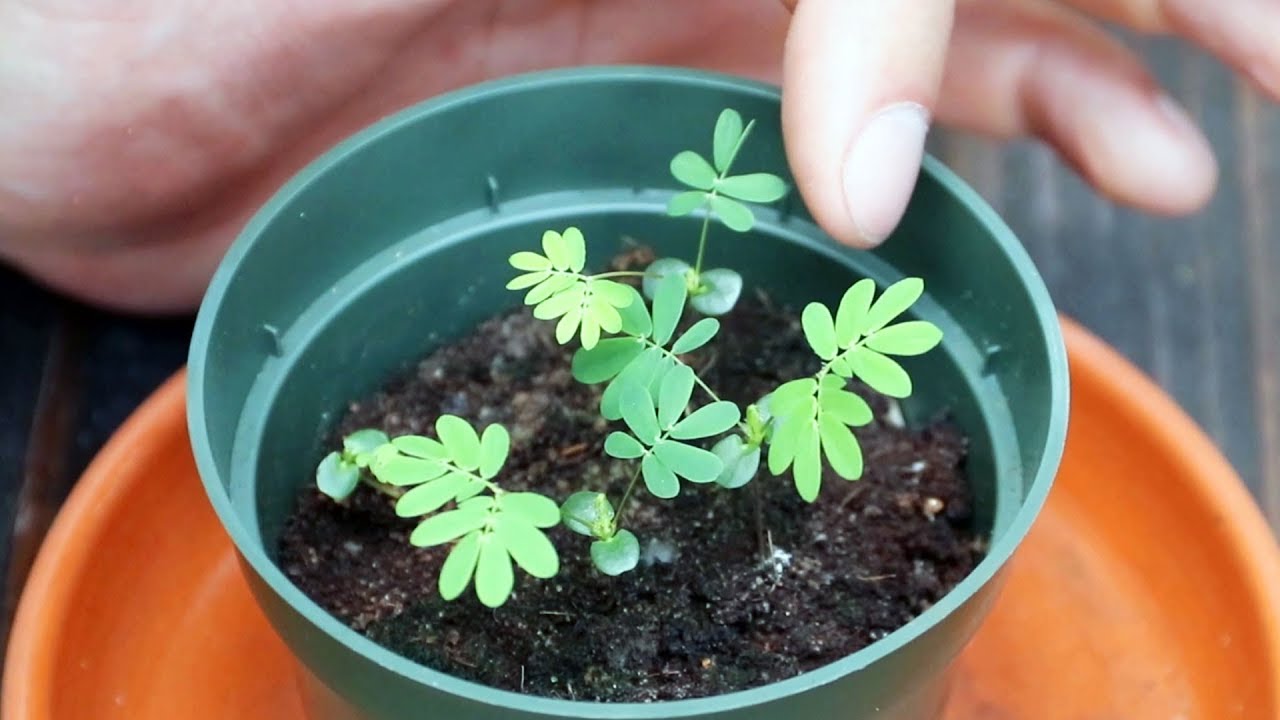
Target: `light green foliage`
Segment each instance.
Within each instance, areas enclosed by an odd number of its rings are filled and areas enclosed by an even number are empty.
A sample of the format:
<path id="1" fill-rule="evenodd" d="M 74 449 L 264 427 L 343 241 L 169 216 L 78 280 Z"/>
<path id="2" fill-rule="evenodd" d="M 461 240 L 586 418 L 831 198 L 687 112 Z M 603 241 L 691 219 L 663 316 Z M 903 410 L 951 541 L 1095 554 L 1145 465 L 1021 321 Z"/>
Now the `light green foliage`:
<path id="1" fill-rule="evenodd" d="M 344 438 L 342 451 L 332 451 L 324 457 L 317 467 L 316 474 L 317 488 L 326 495 L 339 502 L 343 501 L 353 493 L 359 484 L 362 474 L 362 469 L 368 466 L 374 452 L 388 441 L 386 434 L 376 429 L 362 429 L 351 434 Z"/>
<path id="2" fill-rule="evenodd" d="M 628 572 L 637 566 L 640 554 L 639 542 L 634 534 L 629 530 L 621 529 L 611 538 L 604 540 L 595 540 L 590 547 L 590 555 L 595 566 L 602 572 L 611 576 L 616 576 Z"/>
<path id="3" fill-rule="evenodd" d="M 677 258 L 661 258 L 648 265 L 642 287 L 645 298 L 654 299 L 658 283 L 669 275 L 679 275 L 685 279 L 688 292 L 689 304 L 695 311 L 707 316 L 718 316 L 726 314 L 735 306 L 741 294 L 743 283 L 741 275 L 732 270 L 721 268 L 712 269 L 697 273 L 691 265 Z"/>

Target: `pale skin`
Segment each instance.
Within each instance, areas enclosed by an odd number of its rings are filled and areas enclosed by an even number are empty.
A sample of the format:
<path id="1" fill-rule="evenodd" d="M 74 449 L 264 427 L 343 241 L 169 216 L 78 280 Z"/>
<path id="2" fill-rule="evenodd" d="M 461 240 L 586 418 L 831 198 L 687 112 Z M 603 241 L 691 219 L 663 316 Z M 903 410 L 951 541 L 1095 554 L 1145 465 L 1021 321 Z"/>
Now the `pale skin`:
<path id="1" fill-rule="evenodd" d="M 1174 34 L 1213 53 L 1274 99 L 1280 89 L 1280 0 L 594 0 L 333 0 L 325 2 L 294 0 L 0 0 L 0 258 L 60 292 L 116 310 L 175 313 L 194 309 L 218 260 L 245 220 L 282 182 L 334 142 L 392 111 L 466 84 L 528 70 L 591 63 L 645 63 L 702 67 L 782 83 L 785 147 L 799 190 L 821 224 L 836 240 L 862 248 L 879 244 L 899 220 L 918 169 L 924 131 L 936 123 L 1005 138 L 1038 136 L 1108 199 L 1156 214 L 1194 213 L 1210 199 L 1218 177 L 1213 152 L 1198 130 L 1157 85 L 1138 58 L 1101 29 L 1103 19 L 1148 32 Z"/>

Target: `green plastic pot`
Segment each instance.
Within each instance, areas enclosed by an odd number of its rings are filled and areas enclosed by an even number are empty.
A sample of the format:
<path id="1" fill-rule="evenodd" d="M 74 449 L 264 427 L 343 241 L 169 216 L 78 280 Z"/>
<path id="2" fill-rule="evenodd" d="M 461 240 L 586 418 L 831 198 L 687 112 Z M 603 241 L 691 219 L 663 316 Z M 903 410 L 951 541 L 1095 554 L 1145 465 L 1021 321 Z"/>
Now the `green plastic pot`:
<path id="1" fill-rule="evenodd" d="M 853 280 L 871 276 L 883 286 L 905 274 L 925 278 L 927 293 L 912 312 L 943 327 L 945 344 L 910 365 L 918 387 L 904 409 L 909 420 L 946 407 L 971 438 L 971 474 L 979 520 L 991 533 L 989 554 L 969 577 L 929 610 L 882 640 L 831 665 L 767 686 L 710 698 L 647 704 L 606 704 L 534 698 L 467 682 L 410 662 L 349 629 L 301 593 L 273 562 L 276 539 L 301 484 L 308 482 L 324 436 L 348 402 L 374 390 L 421 355 L 521 301 L 507 289 L 509 253 L 536 245 L 544 229 L 577 225 L 585 231 L 592 258 L 604 258 L 628 236 L 652 243 L 660 252 L 689 255 L 698 218 L 667 218 L 664 204 L 676 189 L 666 161 L 679 150 L 705 143 L 720 109 L 731 106 L 758 123 L 740 166 L 787 175 L 781 137 L 778 89 L 730 77 L 670 69 L 620 67 L 538 73 L 485 84 L 431 100 L 378 123 L 334 148 L 293 179 L 252 219 L 217 271 L 200 311 L 189 360 L 189 424 L 196 459 L 210 500 L 232 540 L 260 607 L 300 662 L 303 693 L 312 720 L 532 720 L 536 718 L 897 719 L 933 717 L 946 697 L 948 669 L 992 606 L 1003 570 L 1039 511 L 1057 470 L 1066 432 L 1068 385 L 1065 349 L 1049 294 L 1014 235 L 973 191 L 929 157 L 903 223 L 881 250 L 865 253 L 838 246 L 821 232 L 796 196 L 764 211 L 750 236 L 718 232 L 709 246 L 709 265 L 730 265 L 786 303 L 835 302 Z"/>

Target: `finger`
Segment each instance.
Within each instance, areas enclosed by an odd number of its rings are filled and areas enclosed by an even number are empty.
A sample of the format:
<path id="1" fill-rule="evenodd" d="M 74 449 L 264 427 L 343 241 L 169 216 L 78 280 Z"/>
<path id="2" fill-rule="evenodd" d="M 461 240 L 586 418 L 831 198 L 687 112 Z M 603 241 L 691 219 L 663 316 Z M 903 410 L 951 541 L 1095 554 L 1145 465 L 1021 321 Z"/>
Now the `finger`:
<path id="1" fill-rule="evenodd" d="M 1123 24 L 1141 31 L 1163 33 L 1172 31 L 1213 53 L 1251 79 L 1262 89 L 1280 99 L 1280 3 L 1268 0 L 1065 0 L 1070 4 L 1099 18 Z"/>
<path id="2" fill-rule="evenodd" d="M 969 130 L 1006 137 L 1030 134 L 1044 139 L 1100 192 L 1118 202 L 1161 214 L 1180 214 L 1197 210 L 1211 197 L 1217 178 L 1217 166 L 1207 141 L 1178 105 L 1162 92 L 1138 59 L 1099 28 L 1067 9 L 1041 0 L 995 0 L 960 5 L 938 113 L 940 120 Z"/>
<path id="3" fill-rule="evenodd" d="M 900 2 L 891 0 L 800 0 L 795 7 L 784 56 L 782 115 L 785 145 L 797 185 L 816 221 L 838 240 L 860 247 L 871 247 L 884 240 L 900 221 L 918 175 L 925 140 L 938 91 L 952 22 L 953 4 L 950 0 Z"/>

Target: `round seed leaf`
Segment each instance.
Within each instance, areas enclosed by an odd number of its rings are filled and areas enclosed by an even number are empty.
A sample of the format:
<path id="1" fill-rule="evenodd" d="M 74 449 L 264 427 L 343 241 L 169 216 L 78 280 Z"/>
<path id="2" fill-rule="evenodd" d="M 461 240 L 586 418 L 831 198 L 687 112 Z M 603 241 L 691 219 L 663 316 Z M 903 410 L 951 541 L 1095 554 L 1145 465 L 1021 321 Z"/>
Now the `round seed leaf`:
<path id="1" fill-rule="evenodd" d="M 787 185 L 780 177 L 767 173 L 751 173 L 742 175 L 724 178 L 717 185 L 718 191 L 729 197 L 748 202 L 767 203 L 773 202 L 783 197 L 787 191 Z"/>
<path id="2" fill-rule="evenodd" d="M 615 431 L 608 436 L 604 444 L 604 450 L 609 456 L 620 459 L 634 459 L 643 456 L 646 452 L 644 446 L 636 439 L 629 434 L 619 431 Z"/>
<path id="3" fill-rule="evenodd" d="M 510 556 L 504 542 L 495 537 L 493 533 L 488 533 L 481 536 L 479 554 L 475 575 L 476 593 L 481 603 L 490 608 L 496 608 L 505 603 L 514 588 L 514 575 Z"/>
<path id="4" fill-rule="evenodd" d="M 611 504 L 603 493 L 582 491 L 569 496 L 560 509 L 560 516 L 566 527 L 577 534 L 600 538 L 606 537 L 611 529 L 615 513 Z"/>
<path id="5" fill-rule="evenodd" d="M 431 516 L 419 524 L 410 536 L 410 543 L 418 547 L 428 547 L 448 542 L 474 530 L 480 529 L 488 522 L 489 510 L 479 507 L 469 507 L 444 512 Z"/>
<path id="6" fill-rule="evenodd" d="M 549 230 L 543 233 L 542 242 L 545 255 L 550 261 L 554 269 L 561 271 L 569 270 L 571 257 L 569 249 L 564 237 L 558 232 Z"/>
<path id="7" fill-rule="evenodd" d="M 818 428 L 811 422 L 805 422 L 798 436 L 793 469 L 793 474 L 795 485 L 802 499 L 811 503 L 817 498 L 821 484 L 821 471 L 820 440 Z"/>
<path id="8" fill-rule="evenodd" d="M 439 417 L 435 425 L 437 433 L 447 452 L 449 457 L 456 466 L 465 470 L 474 470 L 479 467 L 481 456 L 481 447 L 480 438 L 470 423 L 458 416 L 445 414 Z"/>
<path id="9" fill-rule="evenodd" d="M 854 480 L 861 476 L 863 469 L 863 458 L 859 442 L 846 425 L 831 414 L 821 414 L 819 421 L 820 438 L 823 452 L 829 464 L 836 473 L 846 480 Z"/>
<path id="10" fill-rule="evenodd" d="M 460 597 L 470 583 L 479 558 L 481 531 L 473 531 L 464 536 L 452 549 L 442 566 L 439 579 L 439 590 L 443 600 L 452 601 Z"/>
<path id="11" fill-rule="evenodd" d="M 571 367 L 574 378 L 584 384 L 597 384 L 611 379 L 617 375 L 643 352 L 645 346 L 636 339 L 629 337 L 603 339 L 592 349 L 580 349 L 574 354 Z"/>
<path id="12" fill-rule="evenodd" d="M 513 268 L 524 271 L 529 272 L 547 271 L 552 269 L 553 265 L 552 261 L 546 257 L 530 251 L 521 251 L 510 256 L 509 263 Z"/>
<path id="13" fill-rule="evenodd" d="M 504 493 L 495 503 L 506 514 L 515 514 L 536 527 L 543 528 L 553 527 L 561 521 L 561 511 L 554 501 L 547 497 L 536 493 L 528 492 Z"/>
<path id="14" fill-rule="evenodd" d="M 366 428 L 354 432 L 344 438 L 343 443 L 343 449 L 347 454 L 352 455 L 371 453 L 378 448 L 390 442 L 388 436 L 382 430 Z"/>
<path id="15" fill-rule="evenodd" d="M 728 313 L 736 304 L 741 294 L 743 283 L 742 277 L 736 272 L 726 269 L 712 269 L 701 273 L 700 280 L 706 291 L 691 296 L 689 303 L 693 308 L 704 315 L 719 316 Z"/>
<path id="16" fill-rule="evenodd" d="M 683 151 L 674 156 L 670 164 L 671 173 L 680 182 L 692 188 L 700 190 L 711 190 L 717 180 L 717 174 L 714 168 L 698 153 L 691 151 Z"/>
<path id="17" fill-rule="evenodd" d="M 739 232 L 747 232 L 754 226 L 754 216 L 749 208 L 735 200 L 719 195 L 713 195 L 710 199 L 710 206 L 712 210 L 723 222 L 730 229 Z"/>
<path id="18" fill-rule="evenodd" d="M 671 352 L 678 355 L 694 351 L 701 347 L 711 340 L 719 330 L 720 325 L 719 321 L 713 318 L 703 318 L 690 327 L 672 346 Z"/>
<path id="19" fill-rule="evenodd" d="M 908 321 L 886 327 L 876 332 L 865 341 L 864 346 L 881 353 L 904 356 L 920 355 L 936 347 L 942 341 L 942 332 L 938 327 L 926 321 Z"/>
<path id="20" fill-rule="evenodd" d="M 681 364 L 666 373 L 660 386 L 657 407 L 657 420 L 659 428 L 663 430 L 669 429 L 683 414 L 691 398 L 696 380 L 694 371 L 686 365 Z"/>
<path id="21" fill-rule="evenodd" d="M 621 406 L 622 418 L 638 440 L 647 445 L 651 445 L 656 441 L 660 431 L 656 411 L 653 400 L 648 391 L 641 385 L 634 383 L 629 383 L 622 389 Z"/>
<path id="22" fill-rule="evenodd" d="M 585 266 L 586 257 L 585 240 L 581 231 L 575 227 L 568 227 L 562 235 L 568 258 L 568 269 L 576 273 L 581 272 Z"/>
<path id="23" fill-rule="evenodd" d="M 737 111 L 727 108 L 720 113 L 713 134 L 713 160 L 716 169 L 722 173 L 727 172 L 742 138 L 744 129 L 742 118 Z"/>
<path id="24" fill-rule="evenodd" d="M 905 370 L 893 359 L 865 347 L 860 347 L 847 355 L 854 374 L 875 390 L 890 397 L 901 398 L 908 397 L 912 391 L 912 382 Z"/>
<path id="25" fill-rule="evenodd" d="M 802 327 L 807 341 L 816 354 L 823 360 L 830 360 L 837 354 L 836 336 L 833 319 L 828 308 L 819 303 L 809 303 L 805 308 L 802 314 Z"/>
<path id="26" fill-rule="evenodd" d="M 902 313 L 922 296 L 925 283 L 919 278 L 906 278 L 889 286 L 871 306 L 858 328 L 860 334 L 867 335 L 876 332 Z"/>
<path id="27" fill-rule="evenodd" d="M 639 542 L 631 531 L 622 528 L 611 539 L 594 541 L 591 545 L 590 553 L 594 566 L 608 576 L 617 576 L 634 569 L 638 563 L 640 554 Z"/>
<path id="28" fill-rule="evenodd" d="M 870 307 L 874 294 L 875 282 L 867 277 L 855 283 L 845 292 L 837 309 L 835 320 L 836 341 L 839 347 L 847 349 L 860 337 L 860 328 Z"/>
<path id="29" fill-rule="evenodd" d="M 551 275 L 531 289 L 526 295 L 524 301 L 525 305 L 537 305 L 556 294 L 572 286 L 579 281 L 576 277 L 569 275 Z"/>
<path id="30" fill-rule="evenodd" d="M 449 467 L 440 461 L 418 458 L 397 454 L 380 454 L 369 466 L 371 472 L 378 481 L 390 485 L 401 487 L 415 485 L 436 479 L 449 471 Z"/>
<path id="31" fill-rule="evenodd" d="M 480 441 L 480 454 L 479 475 L 486 480 L 495 477 L 506 462 L 510 447 L 510 437 L 508 431 L 500 424 L 490 424 L 485 429 Z"/>
<path id="32" fill-rule="evenodd" d="M 692 190 L 679 193 L 672 197 L 668 204 L 667 210 L 668 216 L 677 217 L 689 214 L 701 206 L 706 202 L 708 195 L 705 191 L 697 190 Z"/>
<path id="33" fill-rule="evenodd" d="M 691 266 L 682 260 L 675 258 L 660 258 L 651 263 L 646 269 L 642 284 L 644 296 L 652 300 L 656 295 L 659 283 L 669 275 L 677 275 L 687 282 L 688 277 L 692 270 Z"/>
<path id="34" fill-rule="evenodd" d="M 443 477 L 418 486 L 410 490 L 398 499 L 395 505 L 396 515 L 406 518 L 422 516 L 436 511 L 455 498 L 458 491 L 469 479 L 466 475 L 451 473 Z"/>
<path id="35" fill-rule="evenodd" d="M 659 280 L 653 302 L 653 341 L 663 347 L 669 341 L 683 313 L 687 295 L 687 286 L 685 278 L 679 275 L 669 274 Z"/>
<path id="36" fill-rule="evenodd" d="M 649 454 L 644 457 L 641 465 L 643 478 L 648 489 L 654 496 L 664 499 L 675 498 L 679 492 L 679 482 L 672 470 L 654 454 Z"/>
<path id="37" fill-rule="evenodd" d="M 495 525 L 495 535 L 505 546 L 512 559 L 526 572 L 535 577 L 543 579 L 554 577 L 559 571 L 559 559 L 556 549 L 544 533 L 520 515 L 506 514 L 500 516 Z"/>
<path id="38" fill-rule="evenodd" d="M 724 468 L 714 482 L 726 489 L 736 489 L 745 485 L 753 479 L 758 472 L 761 455 L 760 447 L 747 447 L 740 436 L 732 435 L 722 439 L 713 446 L 712 452 L 722 461 Z"/>
<path id="39" fill-rule="evenodd" d="M 735 403 L 727 401 L 720 401 L 708 404 L 696 410 L 678 423 L 670 431 L 670 437 L 681 440 L 704 438 L 720 434 L 733 427 L 741 418 L 741 412 Z"/>
<path id="40" fill-rule="evenodd" d="M 342 461 L 340 453 L 335 451 L 330 453 L 319 463 L 316 473 L 317 488 L 326 495 L 337 501 L 342 501 L 351 495 L 358 485 L 360 476 L 360 469 L 353 464 Z"/>
<path id="41" fill-rule="evenodd" d="M 656 444 L 652 453 L 677 475 L 695 483 L 712 483 L 720 474 L 723 469 L 723 462 L 712 452 L 670 439 Z"/>
<path id="42" fill-rule="evenodd" d="M 415 435 L 408 435 L 395 438 L 391 443 L 400 453 L 419 458 L 438 460 L 443 460 L 448 458 L 447 452 L 441 443 L 431 438 Z"/>

